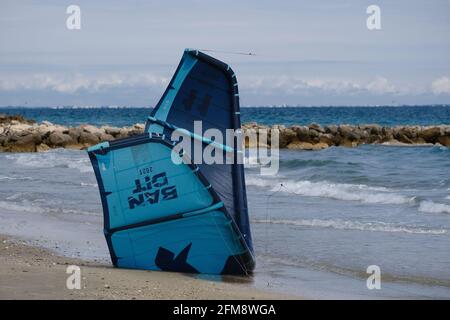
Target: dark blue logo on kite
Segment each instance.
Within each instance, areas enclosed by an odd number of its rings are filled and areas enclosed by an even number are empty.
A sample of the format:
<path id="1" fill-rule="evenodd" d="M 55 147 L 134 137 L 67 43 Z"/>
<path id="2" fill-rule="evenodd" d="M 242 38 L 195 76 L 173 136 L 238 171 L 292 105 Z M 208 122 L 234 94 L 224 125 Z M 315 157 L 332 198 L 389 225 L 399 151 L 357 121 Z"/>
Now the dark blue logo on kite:
<path id="1" fill-rule="evenodd" d="M 133 209 L 137 206 L 148 204 L 153 204 L 158 203 L 162 201 L 174 199 L 178 197 L 176 187 L 169 185 L 166 173 L 164 172 L 151 176 L 145 176 L 143 182 L 140 178 L 135 180 L 135 188 L 132 192 L 133 194 L 128 197 L 129 208 Z"/>

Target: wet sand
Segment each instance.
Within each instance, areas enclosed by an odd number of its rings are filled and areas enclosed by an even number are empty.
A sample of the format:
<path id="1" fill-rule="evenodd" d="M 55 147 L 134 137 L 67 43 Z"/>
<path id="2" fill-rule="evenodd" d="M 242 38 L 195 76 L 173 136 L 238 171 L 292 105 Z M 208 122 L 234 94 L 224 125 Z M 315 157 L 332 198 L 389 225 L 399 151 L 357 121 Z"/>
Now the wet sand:
<path id="1" fill-rule="evenodd" d="M 0 299 L 297 299 L 298 297 L 257 290 L 243 279 L 236 277 L 229 277 L 223 281 L 199 279 L 191 275 L 176 273 L 120 269 L 104 264 L 63 257 L 46 249 L 31 246 L 22 241 L 8 237 L 0 236 Z M 70 274 L 65 273 L 68 265 L 78 265 L 81 270 L 81 289 L 67 290 L 66 282 Z"/>

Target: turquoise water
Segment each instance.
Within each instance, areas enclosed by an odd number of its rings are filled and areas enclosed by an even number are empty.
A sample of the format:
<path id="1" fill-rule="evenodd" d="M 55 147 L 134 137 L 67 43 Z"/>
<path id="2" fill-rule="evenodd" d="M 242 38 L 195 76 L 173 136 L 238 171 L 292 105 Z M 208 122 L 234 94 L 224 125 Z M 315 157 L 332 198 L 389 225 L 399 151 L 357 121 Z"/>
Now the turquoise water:
<path id="1" fill-rule="evenodd" d="M 286 125 L 318 123 L 323 125 L 332 124 L 363 124 L 374 123 L 389 126 L 412 124 L 422 125 L 445 124 L 450 124 L 450 105 L 445 106 L 405 106 L 391 107 L 387 106 L 373 107 L 245 107 L 241 109 L 242 123 L 254 121 L 263 124 L 282 124 Z M 15 114 L 21 114 L 28 118 L 34 119 L 38 121 L 47 120 L 54 123 L 72 126 L 87 123 L 99 125 L 127 126 L 136 123 L 142 123 L 150 112 L 152 108 L 76 108 L 72 107 L 58 108 L 31 108 L 17 107 L 11 108 L 0 108 L 0 113 Z"/>

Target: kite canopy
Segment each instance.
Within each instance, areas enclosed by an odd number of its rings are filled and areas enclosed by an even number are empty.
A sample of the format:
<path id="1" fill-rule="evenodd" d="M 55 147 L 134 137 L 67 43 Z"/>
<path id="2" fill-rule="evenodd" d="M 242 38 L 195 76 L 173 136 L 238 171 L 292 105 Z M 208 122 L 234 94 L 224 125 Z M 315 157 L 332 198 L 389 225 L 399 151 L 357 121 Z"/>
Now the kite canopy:
<path id="1" fill-rule="evenodd" d="M 213 147 L 215 152 L 228 151 L 235 160 L 233 164 L 195 164 L 188 154 L 171 152 L 177 143 L 171 140 L 172 133 L 178 128 L 194 137 L 194 121 L 202 121 L 203 130 L 218 129 L 225 138 L 227 129 L 240 129 L 239 98 L 236 77 L 228 65 L 196 50 L 186 50 L 172 79 L 158 104 L 148 118 L 144 134 L 114 141 L 101 143 L 88 149 L 99 187 L 104 213 L 104 229 L 113 264 L 117 267 L 215 274 L 249 274 L 255 266 L 248 216 L 243 165 L 237 163 L 238 154 L 236 136 L 232 146 L 217 144 L 201 137 L 194 141 L 202 148 Z M 181 161 L 173 162 L 174 153 Z"/>

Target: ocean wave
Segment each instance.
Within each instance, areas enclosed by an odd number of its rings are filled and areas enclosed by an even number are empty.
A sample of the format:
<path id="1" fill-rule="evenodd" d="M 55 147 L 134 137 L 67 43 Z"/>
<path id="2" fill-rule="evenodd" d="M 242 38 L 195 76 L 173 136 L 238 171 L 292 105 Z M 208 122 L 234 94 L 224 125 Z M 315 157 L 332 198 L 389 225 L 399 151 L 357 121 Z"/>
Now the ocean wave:
<path id="1" fill-rule="evenodd" d="M 352 276 L 364 279 L 368 277 L 365 269 L 357 268 L 353 268 L 349 266 L 338 265 L 333 263 L 328 263 L 325 261 L 310 259 L 303 257 L 298 258 L 292 257 L 281 257 L 265 253 L 266 254 L 258 254 L 257 258 L 269 263 L 278 265 L 284 265 L 294 267 L 307 268 L 311 268 L 315 270 L 325 271 L 343 275 Z M 406 274 L 399 274 L 383 272 L 383 281 L 390 282 L 414 283 L 424 285 L 441 286 L 450 287 L 450 281 L 445 278 L 437 278 L 421 276 L 414 276 Z"/>
<path id="2" fill-rule="evenodd" d="M 261 167 L 261 165 L 257 156 L 248 156 L 244 157 L 244 164 L 245 168 L 257 168 Z"/>
<path id="3" fill-rule="evenodd" d="M 434 229 L 417 226 L 413 226 L 397 225 L 389 223 L 379 222 L 363 222 L 334 219 L 327 220 L 319 219 L 281 220 L 256 219 L 251 222 L 258 223 L 277 224 L 307 227 L 312 227 L 329 228 L 341 230 L 353 230 L 379 232 L 399 233 L 422 234 L 427 234 L 440 235 L 449 233 L 447 229 Z"/>
<path id="4" fill-rule="evenodd" d="M 97 216 L 101 214 L 97 212 L 86 211 L 64 208 L 58 208 L 44 207 L 38 206 L 34 203 L 30 203 L 24 202 L 21 203 L 9 201 L 0 201 L 0 208 L 6 210 L 23 212 L 30 213 L 53 214 L 67 214 L 71 215 L 73 214 L 78 215 Z"/>
<path id="5" fill-rule="evenodd" d="M 57 110 L 62 109 L 101 109 L 123 109 L 136 108 L 132 106 L 128 106 L 108 105 L 101 106 L 91 105 L 72 105 L 70 106 L 58 106 L 44 107 L 42 108 L 55 109 Z"/>
<path id="6" fill-rule="evenodd" d="M 24 153 L 7 155 L 6 158 L 13 161 L 17 164 L 21 166 L 36 168 L 66 168 L 75 169 L 82 173 L 92 172 L 93 170 L 90 161 L 87 157 L 79 157 L 79 154 L 75 154 L 74 151 L 62 149 L 57 149 L 42 153 Z"/>
<path id="7" fill-rule="evenodd" d="M 341 165 L 356 167 L 361 165 L 360 164 L 352 162 L 343 162 L 332 160 L 307 159 L 292 159 L 286 160 L 280 159 L 280 165 L 284 168 L 288 168 L 311 167 L 323 167 L 332 165 L 341 166 L 343 166 Z"/>
<path id="8" fill-rule="evenodd" d="M 332 198 L 330 199 L 349 201 L 357 201 L 365 203 L 378 204 L 413 204 L 416 197 L 409 197 L 391 192 L 390 190 L 384 187 L 374 187 L 361 184 L 353 184 L 331 183 L 326 181 L 316 182 L 305 180 L 296 181 L 288 179 L 284 180 L 272 179 L 265 179 L 251 176 L 246 179 L 246 184 L 261 187 L 270 187 L 271 192 L 279 191 L 289 193 L 305 196 Z"/>
<path id="9" fill-rule="evenodd" d="M 96 183 L 87 183 L 81 182 L 80 186 L 81 185 L 82 186 L 97 187 L 98 187 L 98 184 Z"/>
<path id="10" fill-rule="evenodd" d="M 21 199 L 24 200 L 28 200 L 35 201 L 40 198 L 38 197 L 43 195 L 37 192 L 17 192 L 19 193 L 15 193 L 5 198 L 6 200 L 10 201 L 14 200 L 16 202 Z"/>
<path id="11" fill-rule="evenodd" d="M 49 214 L 50 213 L 54 213 L 59 214 L 57 213 L 67 214 L 71 214 L 89 216 L 99 216 L 100 214 L 99 212 L 85 211 L 72 209 L 58 208 L 52 208 L 48 209 Z"/>
<path id="12" fill-rule="evenodd" d="M 449 213 L 450 215 L 450 205 L 440 203 L 436 203 L 432 201 L 426 200 L 427 201 L 422 201 L 420 202 L 418 210 L 422 212 L 429 213 Z"/>
<path id="13" fill-rule="evenodd" d="M 267 156 L 261 156 L 253 152 L 248 155 L 244 157 L 244 166 L 247 168 L 258 168 L 263 166 L 271 162 L 271 158 Z"/>
<path id="14" fill-rule="evenodd" d="M 413 148 L 418 147 L 433 147 L 436 145 L 432 143 L 412 143 L 412 144 L 400 142 L 401 141 L 385 141 L 387 142 L 383 142 L 380 144 L 384 146 L 401 147 L 409 147 Z"/>
<path id="15" fill-rule="evenodd" d="M 0 201 L 0 208 L 3 209 L 7 210 L 24 212 L 29 213 L 46 213 L 45 209 L 35 205 L 26 205 L 20 204 L 16 202 L 6 201 Z"/>
<path id="16" fill-rule="evenodd" d="M 31 177 L 13 177 L 0 175 L 0 181 L 3 180 L 10 180 L 8 181 L 15 180 L 33 180 L 33 178 Z"/>
<path id="17" fill-rule="evenodd" d="M 281 167 L 289 169 L 308 167 L 324 167 L 332 165 L 341 165 L 356 167 L 361 165 L 353 162 L 341 162 L 333 160 L 328 160 L 306 159 L 291 159 L 285 160 L 280 157 L 279 162 Z M 269 157 L 264 157 L 262 158 L 258 156 L 250 155 L 245 157 L 244 158 L 244 164 L 246 168 L 258 168 L 262 166 L 262 164 L 268 164 L 272 159 Z"/>

